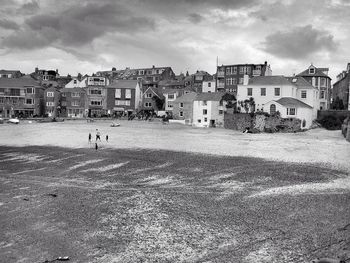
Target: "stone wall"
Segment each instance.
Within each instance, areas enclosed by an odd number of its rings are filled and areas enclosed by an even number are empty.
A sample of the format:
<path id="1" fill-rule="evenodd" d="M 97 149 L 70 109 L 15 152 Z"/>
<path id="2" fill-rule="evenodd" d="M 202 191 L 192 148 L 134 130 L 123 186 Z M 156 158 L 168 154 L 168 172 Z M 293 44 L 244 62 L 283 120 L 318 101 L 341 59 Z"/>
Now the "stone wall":
<path id="1" fill-rule="evenodd" d="M 244 131 L 248 127 L 254 132 L 295 132 L 301 130 L 301 120 L 293 118 L 282 118 L 278 116 L 270 116 L 268 117 L 264 115 L 256 114 L 252 117 L 250 114 L 242 113 L 234 114 L 225 114 L 225 120 L 224 127 L 227 129 L 231 129 L 235 130 Z"/>
<path id="2" fill-rule="evenodd" d="M 249 114 L 241 113 L 231 114 L 225 113 L 224 118 L 224 128 L 229 129 L 244 131 L 247 127 L 251 128 L 252 126 L 252 118 Z"/>

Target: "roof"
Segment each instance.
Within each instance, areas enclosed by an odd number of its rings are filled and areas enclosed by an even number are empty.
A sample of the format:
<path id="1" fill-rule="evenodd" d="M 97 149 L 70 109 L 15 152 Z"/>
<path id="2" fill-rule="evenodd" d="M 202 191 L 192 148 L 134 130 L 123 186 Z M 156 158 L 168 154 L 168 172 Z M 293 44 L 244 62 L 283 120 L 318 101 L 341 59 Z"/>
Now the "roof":
<path id="1" fill-rule="evenodd" d="M 25 76 L 18 78 L 0 78 L 0 87 L 18 87 L 33 86 L 37 86 L 37 87 L 41 86 L 39 81 L 37 81 L 34 79 L 29 75 L 25 75 Z"/>
<path id="2" fill-rule="evenodd" d="M 71 88 L 65 88 L 61 89 L 61 92 L 86 92 L 83 88 L 75 87 Z"/>
<path id="3" fill-rule="evenodd" d="M 220 92 L 216 92 L 212 93 L 202 93 L 198 94 L 196 98 L 195 97 L 195 101 L 220 101 L 222 98 L 226 93 Z"/>
<path id="4" fill-rule="evenodd" d="M 249 80 L 249 85 L 291 85 L 292 83 L 285 77 L 281 75 L 282 76 L 257 76 L 250 79 Z"/>
<path id="5" fill-rule="evenodd" d="M 197 93 L 191 92 L 186 94 L 185 94 L 177 98 L 174 102 L 193 102 L 195 99 L 197 95 Z"/>
<path id="6" fill-rule="evenodd" d="M 20 73 L 20 71 L 18 70 L 7 70 L 1 69 L 0 72 L 0 74 L 9 74 Z"/>
<path id="7" fill-rule="evenodd" d="M 314 77 L 312 76 L 319 77 L 325 77 L 331 79 L 329 76 L 322 72 L 329 69 L 327 68 L 317 68 L 313 66 L 310 66 L 309 68 L 298 74 L 297 75 L 297 76 L 310 77 Z M 314 74 L 310 74 L 309 71 L 310 67 L 315 68 L 315 72 Z"/>
<path id="8" fill-rule="evenodd" d="M 283 97 L 276 101 L 276 102 L 282 105 L 287 107 L 288 106 L 294 106 L 308 108 L 312 108 L 311 106 L 297 99 L 289 97 Z"/>
<path id="9" fill-rule="evenodd" d="M 110 88 L 124 88 L 135 89 L 137 85 L 138 81 L 136 80 L 115 80 L 109 85 L 105 87 Z"/>
<path id="10" fill-rule="evenodd" d="M 302 77 L 300 76 L 294 76 L 292 77 L 286 77 L 291 83 L 295 85 L 299 88 L 303 88 L 303 89 L 307 88 L 311 89 L 315 89 L 317 90 L 317 88 L 315 88 L 315 87 L 310 84 L 312 83 L 310 83 Z"/>

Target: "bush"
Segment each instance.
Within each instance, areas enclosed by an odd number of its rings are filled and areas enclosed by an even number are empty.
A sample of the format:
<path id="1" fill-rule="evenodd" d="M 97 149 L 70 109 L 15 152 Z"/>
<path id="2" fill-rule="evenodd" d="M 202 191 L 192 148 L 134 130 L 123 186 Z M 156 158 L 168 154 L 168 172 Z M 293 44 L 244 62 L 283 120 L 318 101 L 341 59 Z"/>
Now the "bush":
<path id="1" fill-rule="evenodd" d="M 319 120 L 318 121 L 321 125 L 323 127 L 329 130 L 340 130 L 341 128 L 342 123 L 344 118 L 340 117 L 332 116 L 334 115 L 328 115 L 330 116 L 326 116 Z"/>

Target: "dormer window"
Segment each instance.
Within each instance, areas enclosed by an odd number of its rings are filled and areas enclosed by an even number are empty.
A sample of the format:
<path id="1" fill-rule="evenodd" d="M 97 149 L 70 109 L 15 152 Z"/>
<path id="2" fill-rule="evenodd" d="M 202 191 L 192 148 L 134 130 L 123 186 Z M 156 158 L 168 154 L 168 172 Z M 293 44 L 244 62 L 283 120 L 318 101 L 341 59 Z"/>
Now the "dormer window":
<path id="1" fill-rule="evenodd" d="M 309 68 L 309 74 L 315 74 L 315 68 Z"/>

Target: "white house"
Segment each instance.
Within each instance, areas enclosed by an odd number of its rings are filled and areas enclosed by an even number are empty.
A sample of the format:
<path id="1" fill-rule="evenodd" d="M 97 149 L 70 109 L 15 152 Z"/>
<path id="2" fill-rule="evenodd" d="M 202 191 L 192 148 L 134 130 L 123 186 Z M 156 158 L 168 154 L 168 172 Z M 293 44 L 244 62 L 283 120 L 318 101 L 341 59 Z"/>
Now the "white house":
<path id="1" fill-rule="evenodd" d="M 214 79 L 215 80 L 211 80 L 203 81 L 202 86 L 202 92 L 210 93 L 211 92 L 215 92 L 216 90 L 216 80 Z"/>
<path id="2" fill-rule="evenodd" d="M 193 102 L 193 121 L 192 125 L 198 127 L 214 127 L 219 126 L 217 127 L 223 126 L 224 122 L 224 114 L 226 107 L 227 102 L 222 99 L 225 93 L 219 92 L 213 93 L 202 93 L 197 95 Z"/>
<path id="3" fill-rule="evenodd" d="M 86 82 L 87 78 L 84 78 L 84 79 L 80 81 L 77 77 L 73 77 L 71 81 L 65 85 L 65 88 L 83 88 L 87 87 L 87 83 Z"/>
<path id="4" fill-rule="evenodd" d="M 260 110 L 272 114 L 279 110 L 281 117 L 286 118 L 293 117 L 302 120 L 302 128 L 309 128 L 316 117 L 319 106 L 318 98 L 319 98 L 318 90 L 301 77 L 293 77 L 287 78 L 283 76 L 259 76 L 250 79 L 248 85 L 238 85 L 237 100 L 242 101 L 252 98 L 254 98 L 255 104 L 255 111 Z"/>

